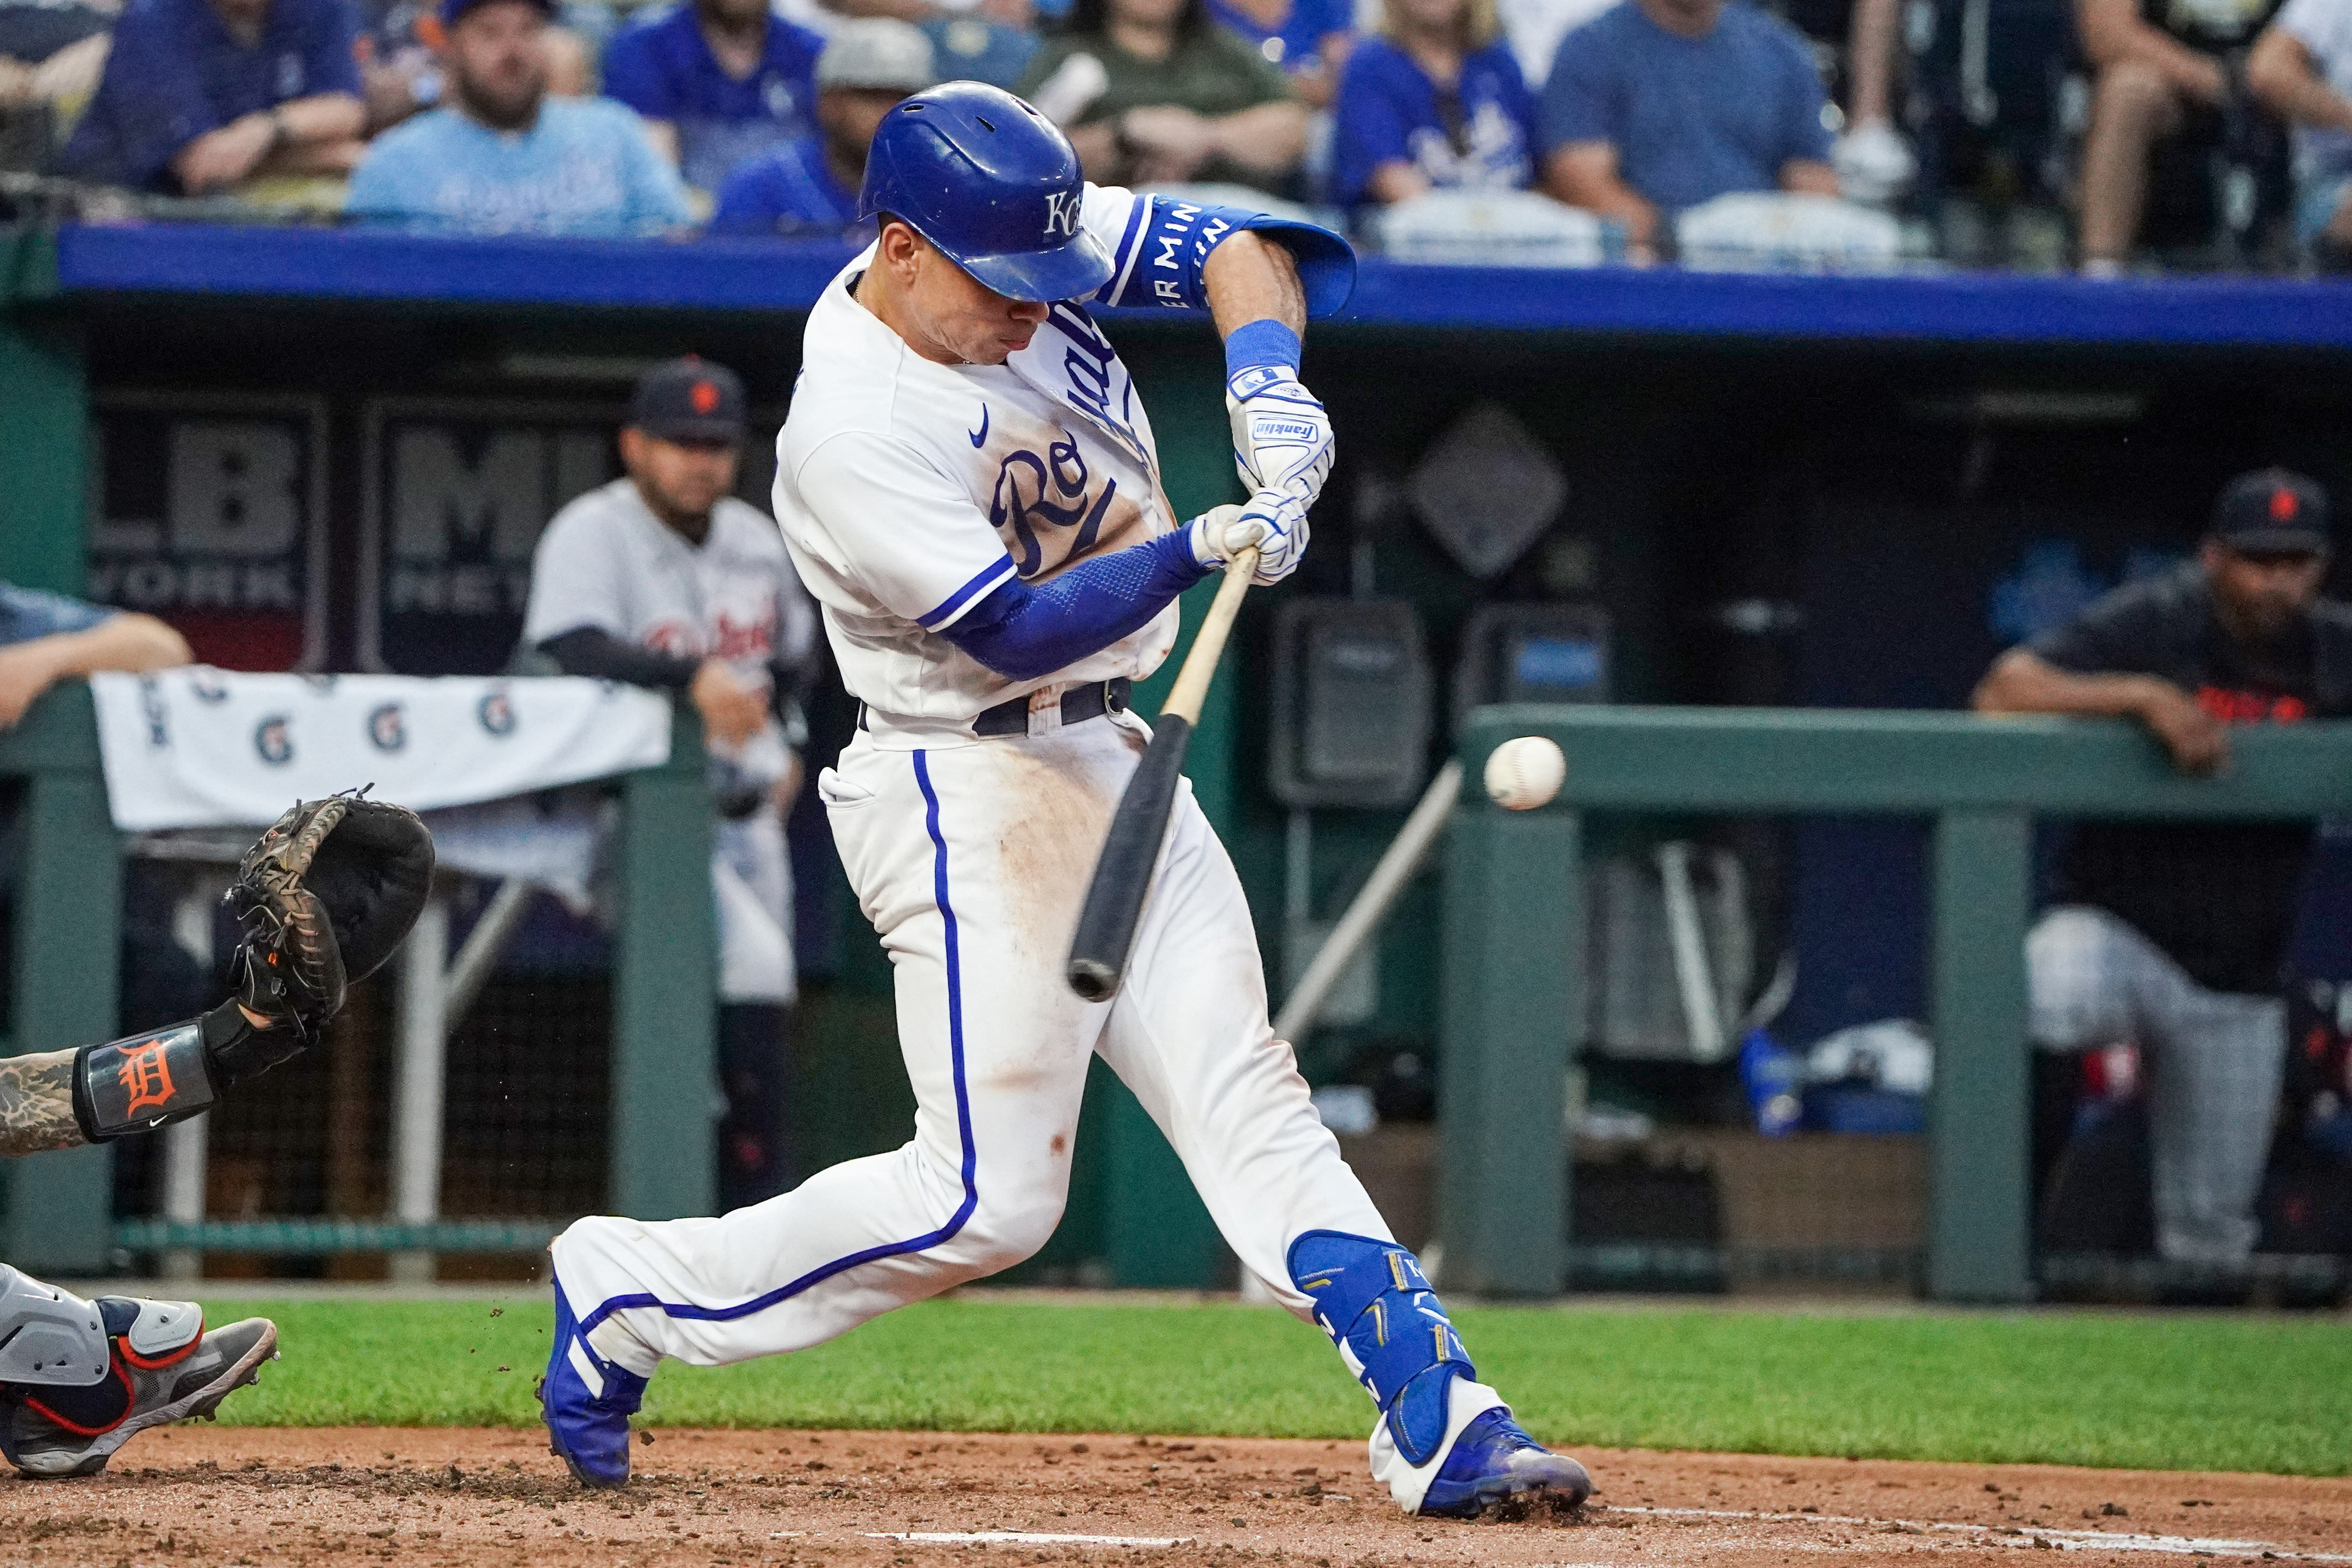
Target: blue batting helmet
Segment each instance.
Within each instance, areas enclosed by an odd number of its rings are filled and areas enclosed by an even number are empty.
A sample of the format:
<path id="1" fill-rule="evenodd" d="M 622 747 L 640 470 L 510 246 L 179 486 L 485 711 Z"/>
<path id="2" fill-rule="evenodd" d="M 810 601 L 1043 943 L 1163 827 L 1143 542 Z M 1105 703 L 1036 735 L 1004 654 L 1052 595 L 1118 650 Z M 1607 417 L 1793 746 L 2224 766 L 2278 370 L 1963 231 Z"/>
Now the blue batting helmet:
<path id="1" fill-rule="evenodd" d="M 1065 134 L 1026 102 L 995 86 L 959 80 L 908 97 L 887 112 L 872 141 L 857 210 L 862 218 L 885 212 L 905 222 L 984 285 L 1009 298 L 1033 302 L 1057 302 L 1091 294 L 1111 277 L 1115 263 L 1105 247 L 1079 224 L 1085 184 L 1077 156 Z"/>

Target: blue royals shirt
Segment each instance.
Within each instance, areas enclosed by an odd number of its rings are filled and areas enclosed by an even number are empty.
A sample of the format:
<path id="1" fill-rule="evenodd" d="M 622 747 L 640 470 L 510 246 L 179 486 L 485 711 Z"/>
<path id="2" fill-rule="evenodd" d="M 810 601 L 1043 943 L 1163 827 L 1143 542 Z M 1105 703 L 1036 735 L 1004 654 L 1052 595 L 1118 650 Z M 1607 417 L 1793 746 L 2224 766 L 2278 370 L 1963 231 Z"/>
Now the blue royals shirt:
<path id="1" fill-rule="evenodd" d="M 822 137 L 811 136 L 772 149 L 739 166 L 721 187 L 709 233 L 732 235 L 781 235 L 812 238 L 840 236 L 857 225 L 857 193 L 838 182 L 825 156 Z"/>
<path id="2" fill-rule="evenodd" d="M 0 581 L 0 647 L 53 635 L 85 631 L 113 618 L 119 612 L 112 608 Z"/>
<path id="3" fill-rule="evenodd" d="M 684 179 L 698 189 L 718 191 L 735 166 L 776 145 L 814 131 L 814 67 L 824 41 L 815 32 L 770 14 L 761 59 L 749 78 L 740 80 L 728 74 L 712 53 L 690 3 L 654 7 L 643 19 L 635 19 L 610 40 L 604 63 L 604 91 L 647 118 L 677 126 Z"/>
<path id="4" fill-rule="evenodd" d="M 352 176 L 345 211 L 355 218 L 415 228 L 477 232 L 600 235 L 648 234 L 691 222 L 691 213 L 677 173 L 655 151 L 635 112 L 607 99 L 547 98 L 529 131 L 496 131 L 448 108 L 420 114 L 376 139 Z"/>
<path id="5" fill-rule="evenodd" d="M 1668 32 L 1649 19 L 1635 0 L 1622 2 L 1565 36 L 1540 102 L 1546 152 L 1566 143 L 1604 141 L 1617 149 L 1619 177 L 1644 198 L 1671 214 L 1729 193 L 1775 190 L 1782 165 L 1792 159 L 1827 161 L 1832 138 L 1821 120 L 1824 92 L 1808 45 L 1795 30 L 1742 0 L 1731 0 L 1708 35 L 1694 40 Z"/>
<path id="6" fill-rule="evenodd" d="M 1411 55 L 1383 37 L 1361 41 L 1349 56 L 1334 103 L 1333 192 L 1336 202 L 1351 208 L 1370 199 L 1367 187 L 1376 168 L 1386 162 L 1406 162 L 1437 188 L 1520 189 L 1531 184 L 1537 136 L 1535 105 L 1507 43 L 1500 40 L 1465 55 L 1453 93 L 1452 113 L 1444 112 L 1438 86 Z"/>
<path id="7" fill-rule="evenodd" d="M 271 0 L 257 42 L 248 47 L 233 37 L 207 0 L 131 0 L 117 20 L 100 83 L 58 164 L 68 177 L 140 188 L 176 190 L 168 165 L 185 145 L 207 132 L 285 102 L 331 91 L 360 96 L 363 89 L 354 48 L 359 22 L 349 0 Z"/>

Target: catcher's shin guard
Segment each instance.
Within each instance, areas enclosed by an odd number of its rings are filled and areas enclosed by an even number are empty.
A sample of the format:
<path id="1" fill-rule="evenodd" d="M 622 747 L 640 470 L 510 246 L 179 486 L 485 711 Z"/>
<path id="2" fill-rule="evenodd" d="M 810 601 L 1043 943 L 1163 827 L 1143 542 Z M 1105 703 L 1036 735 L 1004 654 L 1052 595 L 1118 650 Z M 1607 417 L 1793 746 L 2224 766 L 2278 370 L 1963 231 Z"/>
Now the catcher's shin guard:
<path id="1" fill-rule="evenodd" d="M 9 1381 L 0 1384 L 0 1451 L 20 1471 L 37 1479 L 93 1474 L 134 1434 L 150 1427 L 197 1415 L 208 1416 L 234 1388 L 258 1381 L 258 1364 L 276 1354 L 276 1327 L 266 1319 L 248 1319 L 206 1334 L 195 1303 L 104 1296 L 92 1302 L 76 1302 L 98 1319 L 103 1359 L 96 1377 L 87 1377 L 79 1361 L 72 1369 L 82 1380 L 73 1383 Z"/>
<path id="2" fill-rule="evenodd" d="M 560 1279 L 553 1283 L 556 1322 L 550 1360 L 538 1391 L 551 1452 L 563 1460 L 580 1484 L 594 1490 L 624 1486 L 629 1476 L 629 1416 L 638 1410 L 648 1381 L 596 1354 L 580 1331 Z"/>

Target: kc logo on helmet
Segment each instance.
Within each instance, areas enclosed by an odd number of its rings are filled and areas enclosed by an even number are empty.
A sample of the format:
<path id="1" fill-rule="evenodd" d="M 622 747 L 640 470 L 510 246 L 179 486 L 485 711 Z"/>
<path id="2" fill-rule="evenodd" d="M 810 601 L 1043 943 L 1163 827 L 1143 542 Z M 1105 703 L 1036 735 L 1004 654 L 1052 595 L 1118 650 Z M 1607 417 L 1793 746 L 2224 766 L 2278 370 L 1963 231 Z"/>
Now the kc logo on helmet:
<path id="1" fill-rule="evenodd" d="M 1047 208 L 1045 232 L 1046 238 L 1051 239 L 1056 236 L 1074 237 L 1081 210 L 1082 191 L 1047 193 Z"/>

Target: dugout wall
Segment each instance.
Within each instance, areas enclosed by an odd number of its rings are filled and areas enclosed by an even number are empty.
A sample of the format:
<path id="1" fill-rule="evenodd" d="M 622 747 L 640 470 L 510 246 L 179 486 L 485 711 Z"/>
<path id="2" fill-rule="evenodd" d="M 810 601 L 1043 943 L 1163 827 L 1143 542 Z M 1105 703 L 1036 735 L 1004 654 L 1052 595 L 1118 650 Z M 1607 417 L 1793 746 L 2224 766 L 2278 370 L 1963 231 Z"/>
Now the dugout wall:
<path id="1" fill-rule="evenodd" d="M 1332 403 L 1344 454 L 1299 582 L 1251 607 L 1192 755 L 1195 788 L 1235 852 L 1281 995 L 1290 823 L 1268 789 L 1268 718 L 1239 699 L 1264 688 L 1273 621 L 1284 594 L 1410 601 L 1444 691 L 1480 606 L 1517 601 L 1600 606 L 1610 618 L 1610 677 L 1618 701 L 1950 706 L 2002 639 L 1990 606 L 2004 584 L 2032 600 L 2037 544 L 2075 544 L 2074 584 L 2122 570 L 2132 549 L 2193 538 L 2202 496 L 2235 467 L 2286 461 L 2352 494 L 2352 298 L 2335 285 L 2270 279 L 2084 283 L 2028 277 L 1813 278 L 1403 267 L 1370 261 L 1347 317 L 1311 334 L 1307 378 Z M 594 451 L 643 363 L 693 349 L 743 370 L 757 406 L 779 417 L 792 388 L 802 312 L 845 257 L 833 246 L 707 241 L 690 246 L 425 238 L 339 231 L 159 227 L 12 233 L 0 241 L 0 577 L 71 592 L 160 567 L 106 551 L 108 462 L 136 445 L 138 419 L 285 423 L 318 494 L 291 593 L 265 574 L 218 587 L 243 622 L 291 597 L 297 642 L 329 670 L 398 660 L 396 614 L 457 614 L 415 633 L 478 663 L 514 608 L 515 528 L 609 459 Z M 815 977 L 803 1017 L 802 1136 L 812 1165 L 895 1142 L 909 1111 L 890 1035 L 887 974 L 805 819 L 796 838 L 811 897 L 802 943 Z M 1855 984 L 1880 985 L 1866 1008 L 1893 1013 L 1926 1001 L 1918 840 L 1807 829 L 1771 868 L 1805 958 L 1796 1010 L 1825 1030 Z M 1036 1270 L 1052 1278 L 1187 1286 L 1229 1280 L 1231 1264 L 1159 1136 L 1123 1092 L 1092 1085 L 1070 1218 Z M 1474 570 L 1410 493 L 1432 455 L 1481 408 L 1503 410 L 1559 486 L 1502 565 Z M 1112 324 L 1151 402 L 1174 504 L 1190 513 L 1234 493 L 1214 345 L 1198 329 L 1139 318 Z M 1381 940 L 1369 1009 L 1300 1043 L 1311 1076 L 1335 1073 L 1365 1041 L 1440 1036 L 1439 879 L 1411 887 Z M 440 559 L 395 560 L 385 544 L 391 443 L 437 427 L 457 444 L 448 495 L 476 510 Z M 1311 915 L 1333 915 L 1403 818 L 1402 810 L 1318 810 L 1303 873 Z M 1884 948 L 1862 952 L 1832 916 L 1856 905 L 1879 912 Z M 528 474 L 537 499 L 496 516 L 494 476 Z M 1426 768 L 1460 738 L 1441 714 Z M 839 704 L 816 715 L 820 730 L 845 727 Z"/>

